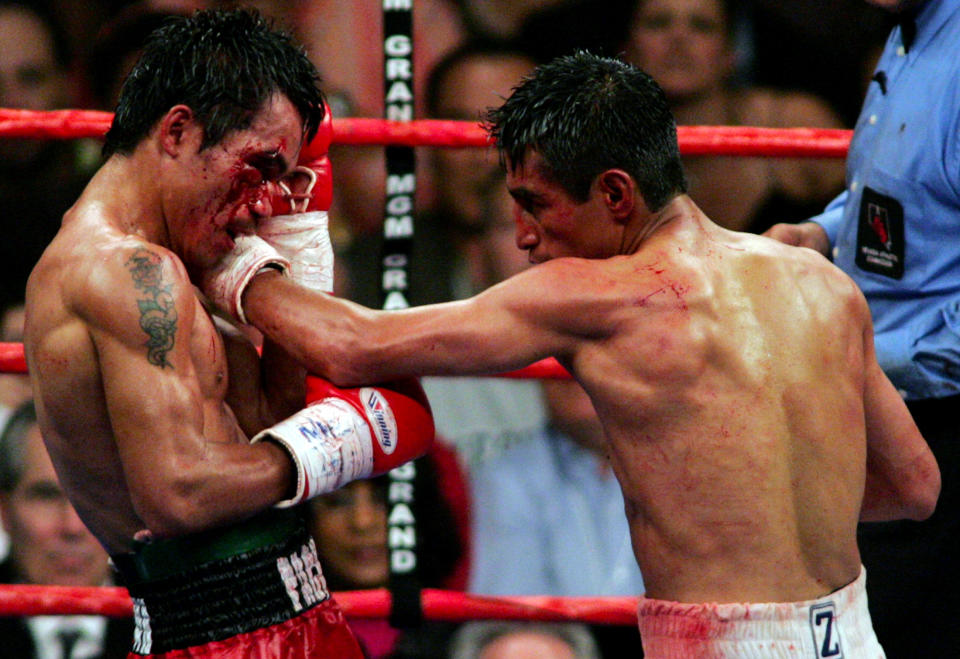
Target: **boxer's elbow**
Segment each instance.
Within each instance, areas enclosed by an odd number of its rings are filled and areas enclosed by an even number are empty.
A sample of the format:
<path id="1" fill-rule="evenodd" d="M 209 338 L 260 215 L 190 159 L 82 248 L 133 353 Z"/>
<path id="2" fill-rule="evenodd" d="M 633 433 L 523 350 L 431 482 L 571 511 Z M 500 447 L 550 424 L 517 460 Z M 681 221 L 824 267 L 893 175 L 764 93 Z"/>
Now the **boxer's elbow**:
<path id="1" fill-rule="evenodd" d="M 201 513 L 201 509 L 197 502 L 189 497 L 183 497 L 171 490 L 154 491 L 151 496 L 143 500 L 136 506 L 138 514 L 143 521 L 146 528 L 156 537 L 160 538 L 175 537 L 194 533 L 207 527 L 206 519 Z"/>
<path id="2" fill-rule="evenodd" d="M 905 497 L 908 502 L 908 518 L 917 521 L 923 521 L 932 515 L 936 507 L 941 488 L 941 474 L 935 459 L 931 454 L 913 468 L 912 475 L 909 479 L 909 486 L 906 490 Z"/>
<path id="3" fill-rule="evenodd" d="M 132 493 L 136 512 L 148 530 L 156 537 L 174 537 L 195 533 L 209 528 L 218 522 L 223 505 L 217 505 L 212 496 L 214 490 L 197 469 L 191 469 L 182 464 L 176 473 L 167 472 L 165 476 L 154 478 L 136 494 Z"/>

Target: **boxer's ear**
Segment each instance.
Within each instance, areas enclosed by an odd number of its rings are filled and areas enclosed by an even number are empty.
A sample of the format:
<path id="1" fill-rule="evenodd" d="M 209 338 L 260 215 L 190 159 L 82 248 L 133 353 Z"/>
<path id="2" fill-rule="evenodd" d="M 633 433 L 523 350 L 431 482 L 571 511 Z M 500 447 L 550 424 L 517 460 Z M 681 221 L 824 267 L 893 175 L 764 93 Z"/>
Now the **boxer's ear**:
<path id="1" fill-rule="evenodd" d="M 637 203 L 643 203 L 632 177 L 622 169 L 608 169 L 597 176 L 597 191 L 601 194 L 605 205 L 615 220 L 624 223 L 630 218 Z"/>
<path id="2" fill-rule="evenodd" d="M 180 104 L 172 107 L 161 119 L 158 126 L 158 137 L 162 150 L 173 158 L 188 144 L 196 140 L 194 133 L 199 129 L 201 133 L 200 137 L 202 142 L 202 129 L 197 123 L 192 109 L 185 105 Z"/>

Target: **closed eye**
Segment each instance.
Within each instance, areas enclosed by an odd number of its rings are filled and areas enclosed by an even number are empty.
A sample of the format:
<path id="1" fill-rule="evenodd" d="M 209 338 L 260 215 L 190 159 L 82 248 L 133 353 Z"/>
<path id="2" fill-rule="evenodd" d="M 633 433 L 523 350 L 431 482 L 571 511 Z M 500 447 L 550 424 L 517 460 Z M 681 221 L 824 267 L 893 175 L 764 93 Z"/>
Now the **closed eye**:
<path id="1" fill-rule="evenodd" d="M 250 158 L 249 163 L 259 171 L 260 171 L 264 181 L 277 181 L 287 174 L 288 168 L 288 164 L 285 158 L 277 152 L 272 153 L 257 155 Z"/>

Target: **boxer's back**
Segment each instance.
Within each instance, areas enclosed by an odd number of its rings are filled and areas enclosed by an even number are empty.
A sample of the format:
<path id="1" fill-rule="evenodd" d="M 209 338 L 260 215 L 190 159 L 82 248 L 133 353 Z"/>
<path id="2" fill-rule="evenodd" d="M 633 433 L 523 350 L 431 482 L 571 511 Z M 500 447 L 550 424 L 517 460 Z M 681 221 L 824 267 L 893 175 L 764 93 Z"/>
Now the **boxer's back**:
<path id="1" fill-rule="evenodd" d="M 623 489 L 637 554 L 650 597 L 683 601 L 794 601 L 818 597 L 854 579 L 860 570 L 855 531 L 864 486 L 866 449 L 863 416 L 863 353 L 865 305 L 850 281 L 818 255 L 753 236 L 723 231 L 705 220 L 688 219 L 658 231 L 635 255 L 597 263 L 618 285 L 611 294 L 616 303 L 600 314 L 611 333 L 601 341 L 588 341 L 571 365 L 592 396 L 610 439 L 612 460 Z"/>

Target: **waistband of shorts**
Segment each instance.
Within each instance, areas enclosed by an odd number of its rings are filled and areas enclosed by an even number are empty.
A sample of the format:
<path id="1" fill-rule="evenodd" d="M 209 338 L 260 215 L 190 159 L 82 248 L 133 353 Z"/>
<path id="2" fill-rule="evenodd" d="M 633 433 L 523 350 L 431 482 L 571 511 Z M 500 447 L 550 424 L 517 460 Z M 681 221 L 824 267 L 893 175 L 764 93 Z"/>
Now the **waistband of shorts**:
<path id="1" fill-rule="evenodd" d="M 111 560 L 128 586 L 160 580 L 182 574 L 190 568 L 229 558 L 281 542 L 298 532 L 304 525 L 301 511 L 295 508 L 269 510 L 257 516 L 230 526 L 179 537 L 146 542 L 135 542 L 135 551 L 128 553 L 111 555 Z"/>
<path id="2" fill-rule="evenodd" d="M 295 508 L 270 514 L 226 529 L 143 545 L 134 553 L 113 557 L 133 600 L 135 625 L 133 651 L 142 654 L 155 654 L 210 643 L 286 621 L 329 599 L 330 595 L 317 558 L 315 545 L 299 512 Z"/>
<path id="3" fill-rule="evenodd" d="M 873 628 L 867 604 L 866 572 L 862 567 L 859 576 L 845 586 L 823 597 L 812 600 L 780 603 L 686 603 L 640 598 L 638 606 L 638 623 L 645 650 L 650 648 L 656 657 L 683 657 L 689 643 L 716 651 L 718 656 L 745 657 L 818 656 L 816 648 L 830 646 L 844 649 L 841 655 L 864 656 L 856 652 L 879 648 Z M 808 650 L 813 654 L 802 654 Z"/>
<path id="4" fill-rule="evenodd" d="M 833 602 L 845 609 L 853 607 L 866 602 L 866 571 L 861 567 L 858 577 L 846 585 L 823 597 L 812 600 L 792 602 L 748 603 L 689 603 L 650 599 L 641 596 L 638 606 L 638 616 L 657 617 L 711 619 L 723 622 L 746 622 L 750 623 L 771 622 L 808 619 L 810 608 L 829 602 Z"/>

